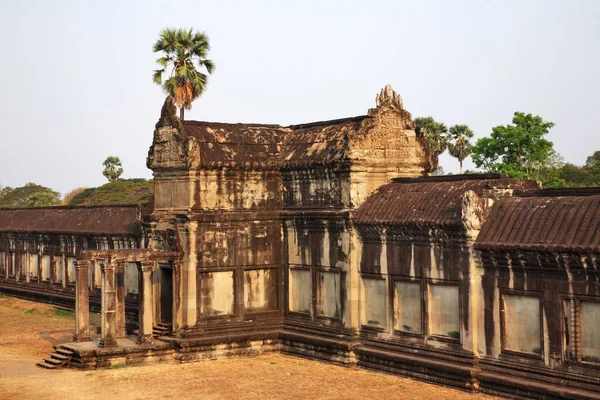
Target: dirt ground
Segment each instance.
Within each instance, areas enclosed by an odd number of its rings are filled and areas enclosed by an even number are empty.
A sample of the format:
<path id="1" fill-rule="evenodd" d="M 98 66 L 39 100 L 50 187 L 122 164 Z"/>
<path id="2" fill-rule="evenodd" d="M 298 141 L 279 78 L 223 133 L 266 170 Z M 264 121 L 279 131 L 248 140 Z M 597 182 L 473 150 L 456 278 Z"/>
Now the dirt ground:
<path id="1" fill-rule="evenodd" d="M 88 371 L 65 369 L 52 371 L 36 367 L 35 363 L 51 353 L 53 344 L 71 341 L 74 324 L 73 314 L 57 310 L 48 305 L 11 298 L 0 294 L 0 399 L 114 399 L 250 399 L 379 399 L 384 398 L 401 399 L 492 399 L 487 396 L 472 394 L 395 376 L 358 369 L 351 369 L 277 354 L 185 364 L 168 364 L 137 366 Z"/>

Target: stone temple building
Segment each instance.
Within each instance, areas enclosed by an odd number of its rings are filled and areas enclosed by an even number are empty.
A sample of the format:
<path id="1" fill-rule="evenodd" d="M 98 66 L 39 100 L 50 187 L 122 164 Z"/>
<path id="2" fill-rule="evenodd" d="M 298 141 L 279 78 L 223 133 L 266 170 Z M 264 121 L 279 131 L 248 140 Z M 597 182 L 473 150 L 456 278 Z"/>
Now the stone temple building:
<path id="1" fill-rule="evenodd" d="M 76 259 L 81 257 L 81 252 L 90 249 L 129 249 L 139 248 L 143 245 L 144 227 L 141 222 L 144 209 L 137 206 L 96 206 L 92 207 L 60 207 L 13 209 L 0 209 L 0 290 L 5 293 L 68 306 L 74 305 L 76 274 Z M 134 264 L 127 269 L 126 280 L 128 291 L 126 298 L 129 314 L 137 314 L 137 270 Z M 94 264 L 88 274 L 90 289 L 90 304 L 93 310 L 100 310 L 100 283 L 101 273 L 99 264 Z"/>
<path id="2" fill-rule="evenodd" d="M 290 126 L 179 121 L 169 98 L 163 107 L 146 164 L 154 172 L 155 198 L 136 218 L 142 230 L 132 244 L 82 246 L 73 269 L 76 277 L 76 341 L 60 348 L 72 356 L 71 365 L 83 368 L 166 360 L 183 362 L 272 351 L 389 372 L 473 391 L 523 398 L 600 398 L 600 189 L 540 190 L 536 181 L 509 179 L 496 174 L 429 177 L 438 160 L 416 128 L 400 97 L 387 85 L 376 98 L 376 106 L 364 116 Z M 89 341 L 89 304 L 96 272 L 100 271 L 102 330 L 100 341 Z M 139 304 L 137 333 L 131 336 L 125 326 L 127 303 Z M 0 218 L 0 240 L 6 239 L 5 252 L 14 252 L 15 235 Z M 6 274 L 2 285 L 16 285 L 17 276 Z"/>

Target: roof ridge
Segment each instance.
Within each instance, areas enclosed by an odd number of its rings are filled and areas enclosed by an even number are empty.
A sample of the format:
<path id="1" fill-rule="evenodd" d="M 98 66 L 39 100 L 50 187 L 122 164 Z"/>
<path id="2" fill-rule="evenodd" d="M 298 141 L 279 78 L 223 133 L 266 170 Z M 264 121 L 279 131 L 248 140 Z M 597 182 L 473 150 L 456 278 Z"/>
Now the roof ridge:
<path id="1" fill-rule="evenodd" d="M 410 183 L 433 182 L 448 182 L 457 181 L 480 180 L 500 179 L 507 178 L 507 176 L 503 174 L 497 173 L 479 173 L 475 174 L 466 174 L 448 175 L 430 176 L 408 177 L 393 178 L 391 182 L 402 183 Z"/>
<path id="2" fill-rule="evenodd" d="M 308 128 L 325 125 L 337 124 L 345 122 L 358 122 L 370 117 L 367 115 L 359 115 L 361 116 L 348 117 L 336 119 L 320 121 L 305 123 L 290 125 L 286 127 L 294 129 L 301 129 Z"/>
<path id="3" fill-rule="evenodd" d="M 558 188 L 536 189 L 530 189 L 516 190 L 514 194 L 515 196 L 524 197 L 550 197 L 573 196 L 587 196 L 600 195 L 600 187 L 583 187 L 581 188 Z"/>
<path id="4" fill-rule="evenodd" d="M 183 125 L 206 125 L 211 124 L 216 125 L 233 126 L 238 125 L 253 127 L 262 127 L 281 128 L 285 128 L 287 127 L 277 124 L 255 123 L 249 123 L 237 122 L 235 123 L 227 122 L 205 121 L 189 120 L 182 121 Z"/>
<path id="5" fill-rule="evenodd" d="M 136 208 L 140 205 L 136 204 L 116 204 L 114 205 L 80 205 L 76 206 L 62 205 L 55 206 L 33 207 L 0 207 L 0 211 L 4 211 L 25 210 L 45 210 L 78 209 L 87 209 L 110 208 Z"/>
<path id="6" fill-rule="evenodd" d="M 234 123 L 228 122 L 206 121 L 188 120 L 182 121 L 183 125 L 212 125 L 235 126 L 260 127 L 265 127 L 287 129 L 301 129 L 325 125 L 337 124 L 345 122 L 361 121 L 367 118 L 372 118 L 367 115 L 359 115 L 361 116 L 347 117 L 337 119 L 318 121 L 305 123 L 285 125 L 260 123 L 250 123 L 238 122 Z"/>

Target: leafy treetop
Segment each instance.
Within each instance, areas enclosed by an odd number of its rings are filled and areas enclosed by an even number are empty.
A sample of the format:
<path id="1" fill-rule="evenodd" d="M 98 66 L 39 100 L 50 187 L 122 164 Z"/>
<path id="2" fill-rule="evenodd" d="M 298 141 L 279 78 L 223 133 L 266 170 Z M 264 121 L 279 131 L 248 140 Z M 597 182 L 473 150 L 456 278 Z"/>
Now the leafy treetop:
<path id="1" fill-rule="evenodd" d="M 122 175 L 123 171 L 119 157 L 109 156 L 103 163 L 104 168 L 103 175 L 107 178 L 110 183 L 118 179 Z"/>
<path id="2" fill-rule="evenodd" d="M 60 194 L 52 189 L 30 182 L 23 186 L 15 188 L 5 187 L 0 191 L 0 207 L 16 208 L 25 207 L 40 207 L 58 205 Z"/>
<path id="3" fill-rule="evenodd" d="M 428 141 L 430 149 L 437 155 L 442 153 L 448 148 L 448 138 L 447 134 L 448 130 L 445 124 L 440 122 L 435 121 L 433 117 L 430 116 L 426 117 L 420 117 L 415 119 L 416 129 L 417 133 L 424 134 Z"/>
<path id="4" fill-rule="evenodd" d="M 544 121 L 541 117 L 519 112 L 515 112 L 511 125 L 493 127 L 490 137 L 480 138 L 472 149 L 472 157 L 475 164 L 478 168 L 483 168 L 487 171 L 501 172 L 511 177 L 520 178 L 538 179 L 541 171 L 554 154 L 553 143 L 544 138 L 555 123 Z"/>
<path id="5" fill-rule="evenodd" d="M 156 84 L 161 86 L 166 94 L 172 96 L 175 102 L 180 109 L 180 120 L 184 119 L 184 109 L 191 109 L 192 102 L 202 94 L 206 87 L 208 75 L 212 73 L 215 67 L 213 61 L 207 58 L 210 48 L 209 39 L 204 32 L 196 32 L 192 29 L 173 29 L 167 28 L 162 31 L 159 38 L 153 47 L 153 52 L 164 54 L 157 61 L 161 68 L 154 71 L 153 80 Z M 167 78 L 162 78 L 166 72 Z"/>
<path id="6" fill-rule="evenodd" d="M 474 135 L 471 129 L 466 125 L 457 124 L 449 128 L 448 150 L 451 156 L 458 159 L 460 168 L 460 174 L 463 174 L 463 160 L 470 155 L 472 150 L 472 146 L 469 140 Z"/>

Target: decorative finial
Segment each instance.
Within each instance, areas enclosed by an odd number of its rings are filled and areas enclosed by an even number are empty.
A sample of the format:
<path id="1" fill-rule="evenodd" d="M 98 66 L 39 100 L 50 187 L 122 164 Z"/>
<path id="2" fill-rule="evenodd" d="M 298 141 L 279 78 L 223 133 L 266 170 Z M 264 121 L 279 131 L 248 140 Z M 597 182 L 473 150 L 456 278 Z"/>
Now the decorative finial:
<path id="1" fill-rule="evenodd" d="M 397 107 L 403 110 L 403 103 L 401 97 L 393 90 L 391 85 L 387 84 L 381 91 L 379 95 L 377 95 L 376 100 L 376 104 L 378 108 L 385 106 Z"/>
<path id="2" fill-rule="evenodd" d="M 170 95 L 167 96 L 163 105 L 161 109 L 161 116 L 155 127 L 157 128 L 165 126 L 171 126 L 180 130 L 181 127 L 181 123 L 177 116 L 175 104 L 173 99 Z"/>

